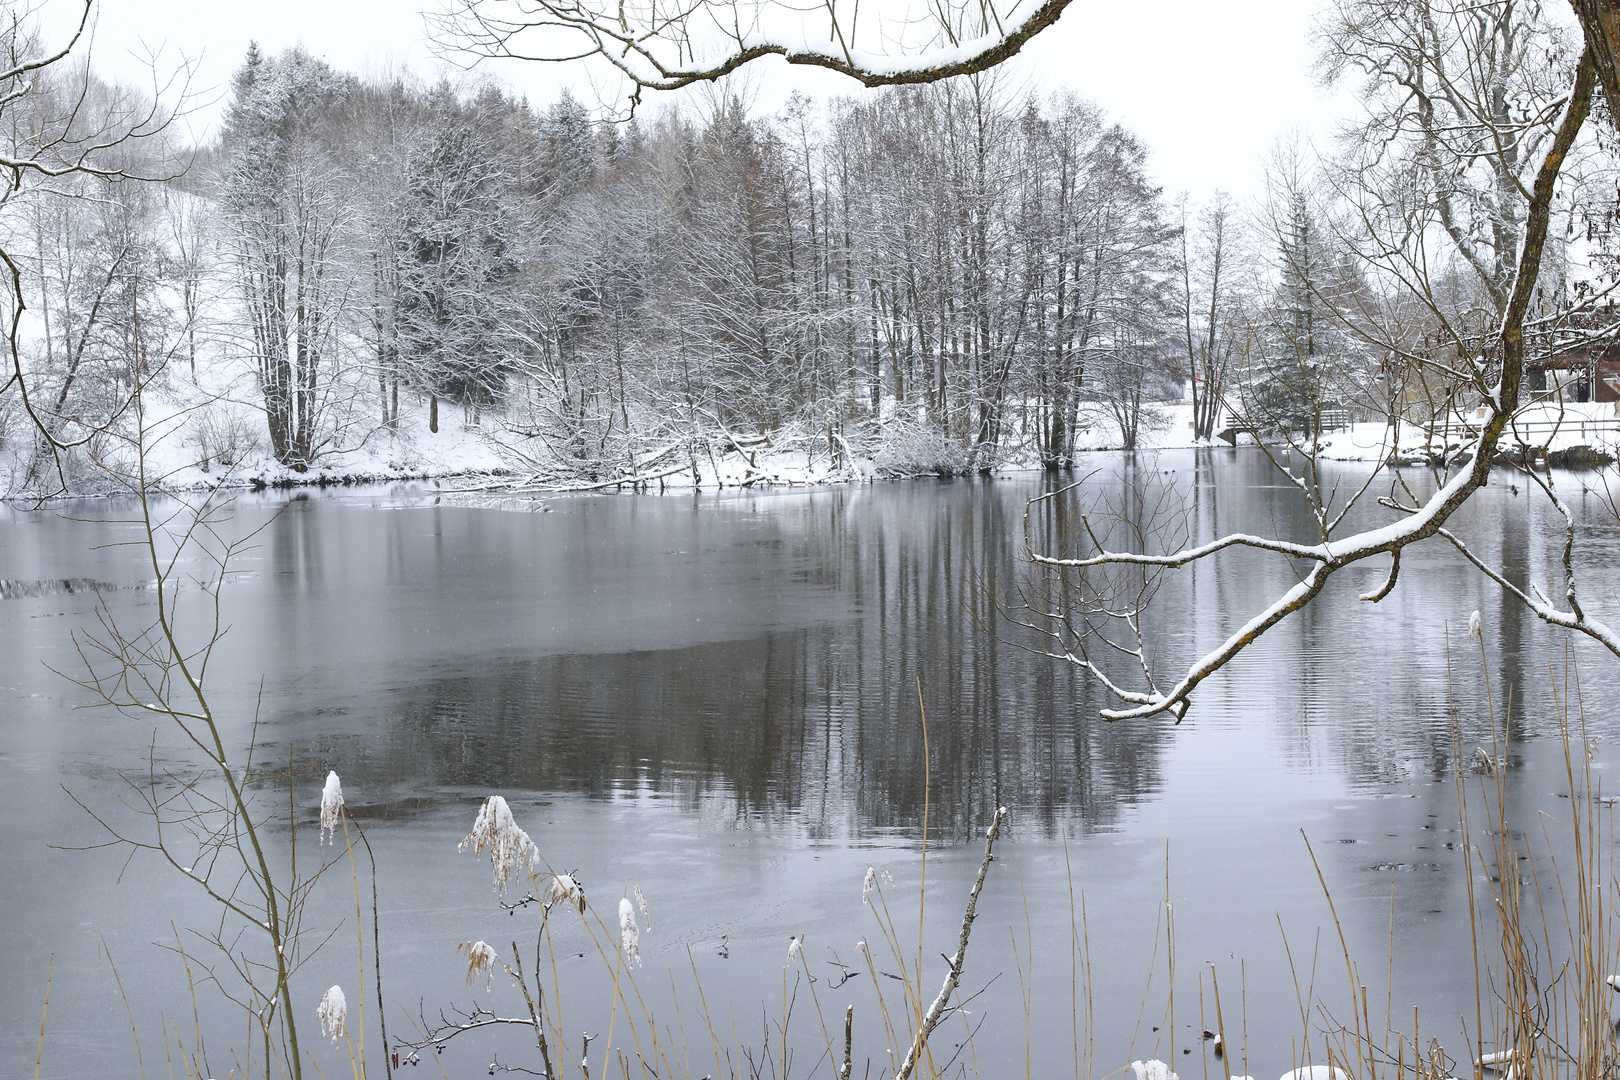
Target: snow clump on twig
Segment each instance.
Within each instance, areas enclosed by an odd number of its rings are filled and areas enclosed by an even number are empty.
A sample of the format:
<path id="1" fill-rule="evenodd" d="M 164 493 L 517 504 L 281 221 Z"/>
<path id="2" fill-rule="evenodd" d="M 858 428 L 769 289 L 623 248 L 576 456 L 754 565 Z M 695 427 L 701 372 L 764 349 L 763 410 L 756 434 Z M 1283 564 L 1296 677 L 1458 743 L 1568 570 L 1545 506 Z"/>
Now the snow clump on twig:
<path id="1" fill-rule="evenodd" d="M 347 1009 L 345 996 L 339 985 L 333 985 L 325 992 L 317 1006 L 316 1016 L 321 1025 L 323 1034 L 328 1035 L 336 1047 L 339 1037 L 347 1037 L 346 1022 Z"/>
<path id="2" fill-rule="evenodd" d="M 490 849 L 494 886 L 497 894 L 503 893 L 515 869 L 530 870 L 538 859 L 538 850 L 526 832 L 517 825 L 506 801 L 502 796 L 492 795 L 485 800 L 476 819 L 472 831 L 459 843 L 457 851 L 463 851 L 471 844 L 476 857 L 481 857 L 486 846 Z"/>
<path id="3" fill-rule="evenodd" d="M 619 907 L 619 917 L 621 936 L 621 945 L 629 964 L 640 964 L 639 943 L 639 931 L 635 917 L 634 906 L 629 898 L 622 898 Z"/>
<path id="4" fill-rule="evenodd" d="M 335 838 L 335 833 L 340 823 L 340 812 L 344 804 L 344 798 L 339 777 L 335 771 L 329 771 L 322 793 L 320 813 L 320 832 L 322 843 Z"/>

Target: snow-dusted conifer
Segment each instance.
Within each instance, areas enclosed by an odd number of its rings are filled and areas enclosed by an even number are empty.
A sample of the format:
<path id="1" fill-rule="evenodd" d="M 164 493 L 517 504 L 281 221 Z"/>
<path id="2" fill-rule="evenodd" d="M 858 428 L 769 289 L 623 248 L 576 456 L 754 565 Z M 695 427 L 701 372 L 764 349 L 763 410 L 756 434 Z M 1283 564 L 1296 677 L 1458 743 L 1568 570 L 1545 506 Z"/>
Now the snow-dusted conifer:
<path id="1" fill-rule="evenodd" d="M 340 812 L 345 803 L 339 776 L 335 771 L 329 771 L 322 793 L 320 813 L 320 834 L 323 842 L 335 838 L 335 833 L 340 823 Z"/>
<path id="2" fill-rule="evenodd" d="M 472 845 L 476 857 L 481 857 L 486 846 L 490 849 L 494 887 L 498 894 L 503 893 L 515 869 L 529 872 L 538 858 L 538 851 L 526 832 L 517 825 L 506 801 L 501 795 L 491 795 L 482 805 L 471 832 L 458 844 L 458 852 Z"/>

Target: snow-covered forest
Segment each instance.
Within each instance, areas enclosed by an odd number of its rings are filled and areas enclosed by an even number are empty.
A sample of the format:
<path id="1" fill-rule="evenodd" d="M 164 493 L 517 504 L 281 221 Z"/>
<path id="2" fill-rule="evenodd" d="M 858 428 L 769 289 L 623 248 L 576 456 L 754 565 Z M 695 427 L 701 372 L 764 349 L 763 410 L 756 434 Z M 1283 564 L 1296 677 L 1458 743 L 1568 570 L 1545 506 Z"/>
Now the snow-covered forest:
<path id="1" fill-rule="evenodd" d="M 765 473 L 755 455 L 796 455 L 802 477 L 1070 464 L 1078 449 L 1133 446 L 1175 416 L 1182 442 L 1245 433 L 1310 433 L 1356 419 L 1426 426 L 1455 420 L 1467 373 L 1446 377 L 1443 354 L 1485 337 L 1505 301 L 1522 230 L 1522 194 L 1572 58 L 1568 29 L 1504 5 L 1494 30 L 1501 46 L 1487 57 L 1467 40 L 1468 26 L 1413 29 L 1345 22 L 1322 70 L 1353 87 L 1361 71 L 1403 66 L 1417 73 L 1460 55 L 1492 68 L 1421 109 L 1382 75 L 1360 87 L 1361 125 L 1334 147 L 1280 151 L 1268 167 L 1269 193 L 1245 206 L 1219 193 L 1200 204 L 1168 197 L 1153 182 L 1150 148 L 1095 107 L 1066 92 L 1037 94 L 1005 69 L 845 98 L 795 98 L 774 114 L 752 108 L 725 89 L 646 109 L 629 122 L 606 122 L 566 93 L 548 104 L 517 99 L 495 82 L 366 81 L 295 50 L 271 57 L 253 47 L 236 70 L 218 132 L 202 146 L 183 145 L 164 113 L 130 92 L 96 82 L 86 71 L 45 71 L 13 122 L 93 148 L 95 165 L 12 188 L 2 223 L 26 308 L 18 322 L 16 363 L 31 396 L 0 400 L 0 453 L 9 491 L 91 490 L 105 465 L 128 466 L 143 425 L 141 455 L 172 484 L 337 473 L 376 476 L 498 470 L 568 484 Z M 1566 338 L 1601 322 L 1590 297 L 1606 283 L 1613 156 L 1594 140 L 1566 167 L 1538 313 L 1582 316 L 1555 323 Z M 1530 325 L 1543 360 L 1557 344 L 1551 320 Z"/>
<path id="2" fill-rule="evenodd" d="M 357 470 L 382 475 L 488 468 L 575 484 L 718 470 L 714 456 L 793 451 L 816 474 L 960 472 L 1007 464 L 1062 466 L 1086 445 L 1130 446 L 1167 419 L 1155 401 L 1189 400 L 1186 441 L 1227 428 L 1309 431 L 1328 419 L 1399 417 L 1422 424 L 1446 413 L 1448 388 L 1404 377 L 1402 351 L 1442 336 L 1445 318 L 1401 300 L 1400 268 L 1378 264 L 1402 208 L 1379 170 L 1438 176 L 1445 155 L 1416 147 L 1376 163 L 1280 155 L 1262 205 L 1170 199 L 1152 182 L 1150 147 L 1072 93 L 1030 94 L 1004 68 L 936 84 L 823 101 L 798 97 L 768 116 L 723 91 L 608 123 L 567 94 L 546 104 L 516 99 L 497 84 L 361 80 L 296 50 L 270 57 L 252 48 L 236 72 L 217 138 L 184 146 L 154 112 L 145 131 L 98 152 L 101 173 L 71 172 L 13 192 L 3 223 L 26 303 L 17 338 L 35 409 L 71 449 L 52 448 L 8 396 L 0 419 L 8 490 L 93 489 L 101 465 L 130 458 L 131 391 L 140 383 L 147 453 L 178 481 Z M 1429 275 L 1458 322 L 1490 309 L 1518 242 L 1512 215 L 1495 209 L 1514 166 L 1458 148 L 1449 164 L 1451 215 L 1476 251 Z M 1545 25 L 1514 28 L 1549 51 L 1513 57 L 1521 110 L 1548 96 L 1559 35 Z M 1613 207 L 1565 198 L 1566 233 L 1600 241 Z M 111 131 L 142 103 L 91 78 L 82 83 Z M 39 113 L 73 115 L 74 75 L 54 72 L 55 85 L 29 99 Z M 1547 296 L 1565 308 L 1590 279 L 1565 279 L 1565 260 L 1549 259 Z M 1397 151 L 1411 133 L 1368 92 Z M 128 179 L 108 181 L 109 158 Z"/>
<path id="3" fill-rule="evenodd" d="M 47 409 L 67 430 L 106 428 L 139 378 L 203 469 L 229 468 L 256 454 L 297 472 L 364 445 L 406 468 L 438 468 L 431 439 L 451 428 L 478 431 L 513 471 L 595 480 L 690 465 L 716 443 L 736 449 L 770 438 L 838 462 L 860 450 L 889 453 L 899 467 L 973 469 L 1007 456 L 1061 463 L 1099 402 L 1136 414 L 1141 401 L 1174 395 L 1176 215 L 1147 177 L 1147 148 L 1075 97 L 1018 95 L 998 76 L 823 103 L 796 98 L 780 116 L 758 117 L 728 96 L 623 124 L 599 123 L 570 96 L 538 107 L 495 87 L 366 83 L 297 51 L 270 58 L 252 50 L 236 75 L 219 140 L 203 148 L 131 146 L 163 183 L 116 182 L 81 175 L 14 208 L 7 224 L 30 308 L 24 352 Z M 29 455 L 27 428 L 12 421 L 13 487 L 45 484 L 50 455 Z"/>

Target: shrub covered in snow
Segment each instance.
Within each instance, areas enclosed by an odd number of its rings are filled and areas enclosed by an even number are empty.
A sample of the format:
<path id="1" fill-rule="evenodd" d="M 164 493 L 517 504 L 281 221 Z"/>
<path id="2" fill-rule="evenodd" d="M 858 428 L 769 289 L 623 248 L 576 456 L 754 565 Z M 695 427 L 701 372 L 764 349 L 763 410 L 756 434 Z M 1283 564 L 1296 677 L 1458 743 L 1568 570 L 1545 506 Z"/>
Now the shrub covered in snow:
<path id="1" fill-rule="evenodd" d="M 901 477 L 927 475 L 949 476 L 962 475 L 973 471 L 974 465 L 969 450 L 931 426 L 903 419 L 895 419 L 884 425 L 875 436 L 876 449 L 872 456 L 874 471 L 879 477 Z"/>

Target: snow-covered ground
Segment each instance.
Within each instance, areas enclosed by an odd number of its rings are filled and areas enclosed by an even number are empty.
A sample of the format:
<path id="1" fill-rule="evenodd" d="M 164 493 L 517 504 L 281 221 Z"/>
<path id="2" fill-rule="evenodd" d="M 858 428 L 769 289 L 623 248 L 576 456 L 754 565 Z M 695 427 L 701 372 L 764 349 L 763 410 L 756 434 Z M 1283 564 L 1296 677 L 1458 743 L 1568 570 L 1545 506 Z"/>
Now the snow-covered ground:
<path id="1" fill-rule="evenodd" d="M 402 407 L 400 423 L 393 431 L 379 424 L 351 423 L 312 467 L 301 472 L 277 463 L 269 448 L 261 409 L 247 396 L 216 391 L 203 406 L 191 406 L 177 397 L 148 399 L 147 475 L 172 490 L 228 486 L 287 486 L 432 477 L 455 481 L 452 486 L 494 494 L 537 485 L 532 469 L 521 465 L 521 438 L 488 418 L 479 426 L 468 425 L 459 406 L 441 405 L 439 431 L 430 431 L 425 403 Z M 925 429 L 890 427 L 869 435 L 863 445 L 832 447 L 823 433 L 781 432 L 712 439 L 692 455 L 685 446 L 649 446 L 634 477 L 570 483 L 552 476 L 545 487 L 614 488 L 640 481 L 649 489 L 808 484 L 930 474 L 967 460 L 961 451 Z M 1328 460 L 1374 462 L 1388 459 L 1393 441 L 1399 462 L 1419 463 L 1467 444 L 1471 417 L 1461 417 L 1451 429 L 1434 434 L 1404 423 L 1397 431 L 1382 423 L 1362 423 L 1324 433 L 1319 448 Z M 1620 416 L 1611 402 L 1543 406 L 1527 412 L 1517 428 L 1527 444 L 1560 452 L 1589 448 L 1613 456 L 1620 452 Z M 1149 405 L 1154 419 L 1143 423 L 1137 448 L 1149 450 L 1196 447 L 1188 404 Z M 1124 445 L 1117 425 L 1106 412 L 1090 413 L 1076 443 L 1081 452 L 1116 450 Z M 1005 452 L 995 467 L 1010 470 L 1039 467 L 1033 456 Z"/>
<path id="2" fill-rule="evenodd" d="M 1620 416 L 1614 403 L 1547 403 L 1523 411 L 1500 448 L 1508 452 L 1520 443 L 1534 451 L 1544 450 L 1557 455 L 1587 449 L 1611 457 L 1620 456 Z M 1475 430 L 1469 427 L 1484 420 L 1482 412 L 1459 417 L 1453 424 L 1434 432 L 1404 423 L 1397 430 L 1382 422 L 1357 424 L 1322 435 L 1321 452 L 1328 459 L 1344 461 L 1381 461 L 1387 458 L 1394 443 L 1397 461 L 1415 463 L 1466 445 Z"/>

